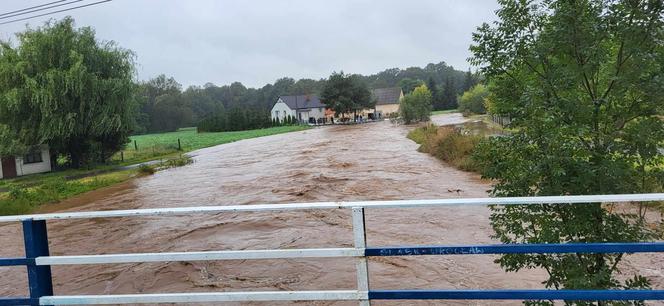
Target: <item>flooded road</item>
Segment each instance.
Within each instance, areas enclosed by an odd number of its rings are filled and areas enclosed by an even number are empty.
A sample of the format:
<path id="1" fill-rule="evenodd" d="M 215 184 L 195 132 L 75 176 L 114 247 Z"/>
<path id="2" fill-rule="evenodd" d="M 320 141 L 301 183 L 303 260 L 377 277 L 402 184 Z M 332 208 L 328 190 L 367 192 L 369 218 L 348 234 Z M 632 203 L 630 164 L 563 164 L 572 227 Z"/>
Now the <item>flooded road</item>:
<path id="1" fill-rule="evenodd" d="M 476 175 L 454 169 L 427 155 L 416 151 L 417 145 L 406 138 L 408 128 L 384 122 L 350 126 L 333 126 L 236 142 L 193 152 L 195 164 L 164 171 L 108 188 L 92 192 L 50 207 L 49 210 L 76 211 L 191 206 L 328 201 L 452 198 L 463 197 L 485 197 L 490 186 Z M 121 218 L 48 222 L 52 255 L 292 248 L 352 247 L 351 214 L 344 210 L 253 213 L 239 213 L 169 217 Z M 315 290 L 356 289 L 354 259 L 279 260 L 192 262 L 53 267 L 55 294 L 100 294 L 266 290 Z M 371 287 L 375 289 L 541 288 L 546 273 L 538 270 L 516 273 L 504 273 L 494 262 L 495 256 L 435 256 L 429 257 L 374 258 L 370 260 Z M 391 209 L 366 211 L 368 246 L 421 244 L 473 244 L 492 243 L 488 209 L 483 206 L 433 209 Z M 28 294 L 24 268 L 0 268 L 0 296 Z M 20 226 L 0 224 L 0 257 L 23 255 Z M 637 267 L 626 266 L 627 271 L 638 268 L 645 275 L 651 277 L 656 288 L 663 287 L 660 257 L 642 257 Z M 378 301 L 373 305 L 431 305 L 450 304 L 467 305 L 469 302 L 405 302 L 391 303 Z M 331 305 L 356 305 L 355 302 L 320 302 L 300 304 Z M 458 121 L 457 114 L 438 116 L 437 121 Z M 255 305 L 285 305 L 290 304 L 269 302 Z"/>

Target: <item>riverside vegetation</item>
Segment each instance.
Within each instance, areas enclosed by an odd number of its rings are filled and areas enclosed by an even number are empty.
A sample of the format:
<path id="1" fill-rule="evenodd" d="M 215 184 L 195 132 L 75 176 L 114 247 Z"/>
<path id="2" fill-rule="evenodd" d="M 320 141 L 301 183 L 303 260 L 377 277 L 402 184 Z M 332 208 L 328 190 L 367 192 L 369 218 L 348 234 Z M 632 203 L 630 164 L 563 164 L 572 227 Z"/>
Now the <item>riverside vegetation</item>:
<path id="1" fill-rule="evenodd" d="M 75 178 L 86 174 L 79 170 L 71 170 L 62 172 L 39 175 L 37 178 L 35 176 L 12 180 L 0 181 L 0 187 L 7 191 L 0 194 L 0 215 L 10 215 L 30 213 L 44 203 L 54 203 L 82 193 L 116 184 L 136 176 L 136 170 L 126 170 L 101 174 L 90 177 Z"/>
<path id="2" fill-rule="evenodd" d="M 100 165 L 86 169 L 76 169 L 33 175 L 0 181 L 0 215 L 10 215 L 30 213 L 44 204 L 53 203 L 93 190 L 113 185 L 141 175 L 150 175 L 159 170 L 187 165 L 193 161 L 182 153 L 239 140 L 309 129 L 307 126 L 281 126 L 272 128 L 235 132 L 197 133 L 195 128 L 181 130 L 177 132 L 167 133 L 149 134 L 131 137 L 139 149 L 129 148 L 123 151 L 125 161 L 109 165 Z M 140 163 L 157 159 L 162 161 L 151 165 L 144 164 L 135 168 L 117 171 L 118 166 Z M 181 143 L 181 149 L 177 147 L 178 138 Z"/>
<path id="3" fill-rule="evenodd" d="M 473 159 L 472 155 L 476 147 L 484 137 L 465 132 L 461 129 L 450 126 L 444 126 L 440 127 L 433 124 L 428 124 L 410 131 L 407 137 L 420 145 L 418 151 L 432 155 L 464 171 L 469 171 L 480 172 L 481 170 L 479 163 Z"/>
<path id="4" fill-rule="evenodd" d="M 654 192 L 664 185 L 663 155 L 657 151 L 664 143 L 664 123 L 658 116 L 664 115 L 664 64 L 664 18 L 664 1 L 616 1 L 598 0 L 576 1 L 522 1 L 498 0 L 497 21 L 479 26 L 473 36 L 471 63 L 479 68 L 490 86 L 491 113 L 511 118 L 509 125 L 514 131 L 508 137 L 491 137 L 477 146 L 472 154 L 482 162 L 482 176 L 495 182 L 491 194 L 498 197 L 513 196 L 584 195 Z M 582 205 L 513 205 L 492 207 L 491 223 L 497 239 L 504 243 L 571 243 L 652 241 L 658 235 L 646 221 L 646 209 L 633 213 L 606 208 L 602 203 L 586 203 Z M 638 274 L 628 274 L 621 269 L 621 263 L 629 254 L 512 254 L 502 255 L 496 262 L 508 272 L 537 268 L 548 272 L 545 287 L 559 289 L 643 289 L 652 287 L 648 278 Z M 643 301 L 566 301 L 567 305 L 642 305 Z M 530 301 L 534 305 L 553 305 L 552 301 Z"/>

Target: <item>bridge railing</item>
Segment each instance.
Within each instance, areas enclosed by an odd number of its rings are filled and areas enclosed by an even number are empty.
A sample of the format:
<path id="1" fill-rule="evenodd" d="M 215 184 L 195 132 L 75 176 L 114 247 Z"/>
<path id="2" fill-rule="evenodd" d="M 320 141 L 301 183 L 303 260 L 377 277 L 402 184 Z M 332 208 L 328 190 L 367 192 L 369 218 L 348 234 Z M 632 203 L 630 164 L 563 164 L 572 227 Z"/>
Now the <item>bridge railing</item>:
<path id="1" fill-rule="evenodd" d="M 382 290 L 370 288 L 367 258 L 377 256 L 396 256 L 509 254 L 542 253 L 623 253 L 664 252 L 664 242 L 536 244 L 515 244 L 431 246 L 399 246 L 371 247 L 366 245 L 365 209 L 398 208 L 424 208 L 472 205 L 500 205 L 575 204 L 664 201 L 664 193 L 651 194 L 572 196 L 422 200 L 333 202 L 191 207 L 40 214 L 17 216 L 1 216 L 0 222 L 22 222 L 26 256 L 21 258 L 0 258 L 0 266 L 27 266 L 30 297 L 0 297 L 0 305 L 68 305 L 211 302 L 252 301 L 296 301 L 351 300 L 367 306 L 373 300 L 594 300 L 664 300 L 664 290 L 458 290 L 454 289 L 426 290 L 409 289 L 399 290 Z M 352 248 L 331 248 L 184 252 L 57 256 L 49 255 L 46 220 L 180 215 L 258 211 L 307 210 L 313 209 L 351 209 L 354 244 Z M 198 261 L 309 258 L 347 257 L 356 261 L 357 288 L 353 290 L 223 292 L 197 293 L 127 294 L 109 295 L 53 295 L 51 266 L 186 261 Z"/>

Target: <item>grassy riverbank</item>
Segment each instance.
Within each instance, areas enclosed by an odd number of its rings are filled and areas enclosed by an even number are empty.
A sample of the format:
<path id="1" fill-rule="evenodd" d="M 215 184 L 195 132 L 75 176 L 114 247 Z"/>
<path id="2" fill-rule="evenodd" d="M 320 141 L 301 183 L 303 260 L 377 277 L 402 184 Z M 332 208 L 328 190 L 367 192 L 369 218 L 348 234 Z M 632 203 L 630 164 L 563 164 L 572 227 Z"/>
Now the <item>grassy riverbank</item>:
<path id="1" fill-rule="evenodd" d="M 150 160 L 163 159 L 178 155 L 183 152 L 187 152 L 199 149 L 246 139 L 273 135 L 309 129 L 309 126 L 295 125 L 293 126 L 284 126 L 244 131 L 228 132 L 214 132 L 198 133 L 195 128 L 187 128 L 174 132 L 151 134 L 132 136 L 131 141 L 123 152 L 115 155 L 112 159 L 121 164 L 134 164 Z"/>
<path id="2" fill-rule="evenodd" d="M 189 151 L 235 141 L 308 129 L 308 126 L 284 126 L 265 129 L 233 132 L 205 133 L 197 133 L 195 129 L 186 129 L 170 133 L 149 134 L 131 137 L 131 142 L 123 152 L 115 155 L 113 163 L 106 165 L 99 165 L 85 169 L 75 169 L 32 175 L 11 179 L 0 180 L 0 215 L 29 214 L 42 205 L 50 203 L 55 203 L 86 192 L 116 184 L 141 175 L 148 175 L 159 169 L 182 166 L 187 164 L 191 161 L 181 154 Z M 127 169 L 122 166 L 146 162 L 152 160 L 162 160 L 160 164 L 152 166 L 139 167 Z M 178 138 L 181 142 L 178 148 Z M 125 157 L 123 162 L 120 157 Z"/>
<path id="3" fill-rule="evenodd" d="M 14 180 L 4 180 L 0 186 L 7 191 L 0 194 L 0 215 L 6 215 L 25 214 L 30 213 L 41 205 L 47 203 L 54 203 L 86 192 L 105 187 L 122 182 L 137 175 L 136 169 L 118 171 L 103 173 L 97 175 L 74 179 L 73 178 L 83 175 L 87 175 L 87 170 L 71 170 L 38 175 L 34 175 Z"/>
<path id="4" fill-rule="evenodd" d="M 473 151 L 477 145 L 482 140 L 483 136 L 464 133 L 460 130 L 451 126 L 444 126 L 440 127 L 433 124 L 431 124 L 417 128 L 409 133 L 407 137 L 420 145 L 418 149 L 419 152 L 427 153 L 455 167 L 465 171 L 479 172 L 481 170 L 479 165 L 472 157 Z"/>

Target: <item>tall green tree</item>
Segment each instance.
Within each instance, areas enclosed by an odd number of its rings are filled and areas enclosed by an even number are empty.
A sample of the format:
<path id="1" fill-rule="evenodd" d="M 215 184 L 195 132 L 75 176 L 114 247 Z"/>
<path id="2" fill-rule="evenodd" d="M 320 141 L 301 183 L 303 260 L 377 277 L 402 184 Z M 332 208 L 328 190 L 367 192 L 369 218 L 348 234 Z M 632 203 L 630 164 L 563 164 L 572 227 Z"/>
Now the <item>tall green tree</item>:
<path id="1" fill-rule="evenodd" d="M 464 92 L 468 91 L 472 88 L 477 84 L 477 80 L 473 73 L 472 73 L 470 69 L 468 69 L 464 76 L 464 80 L 462 89 Z"/>
<path id="2" fill-rule="evenodd" d="M 363 109 L 371 109 L 376 105 L 366 84 L 362 81 L 358 75 L 345 74 L 341 72 L 339 73 L 333 73 L 329 78 L 325 84 L 321 96 L 321 101 L 325 104 L 327 108 L 333 109 L 338 114 L 349 114 L 354 113 Z"/>
<path id="3" fill-rule="evenodd" d="M 8 42 L 0 42 L 0 124 L 23 145 L 49 144 L 53 156 L 61 154 L 67 157 L 74 168 L 86 163 L 98 160 L 104 161 L 124 145 L 132 128 L 134 107 L 133 90 L 134 57 L 130 51 L 118 47 L 114 42 L 98 41 L 93 30 L 89 27 L 75 28 L 73 19 L 67 18 L 57 22 L 47 22 L 44 26 L 18 33 L 18 44 L 15 48 Z"/>
<path id="4" fill-rule="evenodd" d="M 401 102 L 399 109 L 402 120 L 407 124 L 418 121 L 420 122 L 424 121 L 428 121 L 432 108 L 432 94 L 425 84 L 414 89 L 413 92 L 405 96 Z"/>
<path id="5" fill-rule="evenodd" d="M 304 95 L 319 94 L 322 89 L 323 83 L 324 85 L 324 80 L 301 79 L 293 84 L 292 88 L 290 88 L 289 93 L 291 95 Z"/>
<path id="6" fill-rule="evenodd" d="M 542 2 L 499 0 L 498 22 L 492 26 L 484 24 L 473 34 L 472 63 L 478 65 L 491 83 L 492 105 L 496 112 L 510 116 L 515 132 L 509 137 L 496 138 L 478 148 L 477 158 L 485 163 L 485 176 L 497 181 L 492 193 L 496 196 L 578 195 L 647 192 L 661 189 L 664 184 L 662 172 L 663 157 L 656 149 L 664 143 L 664 124 L 661 118 L 664 109 L 664 19 L 664 5 L 662 1 L 638 0 L 555 0 Z M 640 241 L 652 238 L 652 233 L 644 223 L 642 210 L 637 214 L 624 214 L 601 205 L 588 203 L 580 205 L 549 205 L 494 207 L 491 221 L 497 238 L 506 243 L 542 243 Z M 648 280 L 640 276 L 618 277 L 618 267 L 625 254 L 503 255 L 499 262 L 508 272 L 531 268 L 543 268 L 548 272 L 547 287 L 575 289 L 644 288 L 649 286 Z M 586 303 L 574 302 L 578 304 L 610 304 L 604 302 Z"/>
<path id="7" fill-rule="evenodd" d="M 431 93 L 432 97 L 432 106 L 433 110 L 439 110 L 443 109 L 443 107 L 441 95 L 437 85 L 433 77 L 430 77 L 427 82 L 427 87 Z"/>
<path id="8" fill-rule="evenodd" d="M 211 96 L 207 94 L 205 89 L 197 86 L 191 86 L 182 93 L 183 103 L 185 105 L 190 106 L 193 114 L 193 120 L 197 122 L 211 115 L 225 111 L 222 103 L 214 100 Z"/>
<path id="9" fill-rule="evenodd" d="M 162 74 L 138 85 L 138 98 L 140 110 L 136 115 L 137 126 L 135 130 L 136 134 L 151 132 L 149 133 L 174 131 L 179 128 L 192 126 L 204 118 L 224 110 L 224 104 L 220 101 L 215 101 L 217 92 L 212 92 L 210 88 L 190 87 L 183 93 L 182 86 L 175 79 Z M 236 85 L 236 91 L 241 91 L 245 87 Z M 236 99 L 236 96 L 231 95 L 225 99 Z"/>
<path id="10" fill-rule="evenodd" d="M 402 79 L 398 82 L 398 86 L 401 87 L 402 91 L 406 94 L 410 94 L 416 88 L 424 84 L 424 82 L 420 79 L 414 79 L 406 77 Z"/>
<path id="11" fill-rule="evenodd" d="M 457 88 L 455 82 L 453 78 L 447 78 L 444 84 L 442 96 L 442 109 L 456 109 L 458 106 Z"/>

